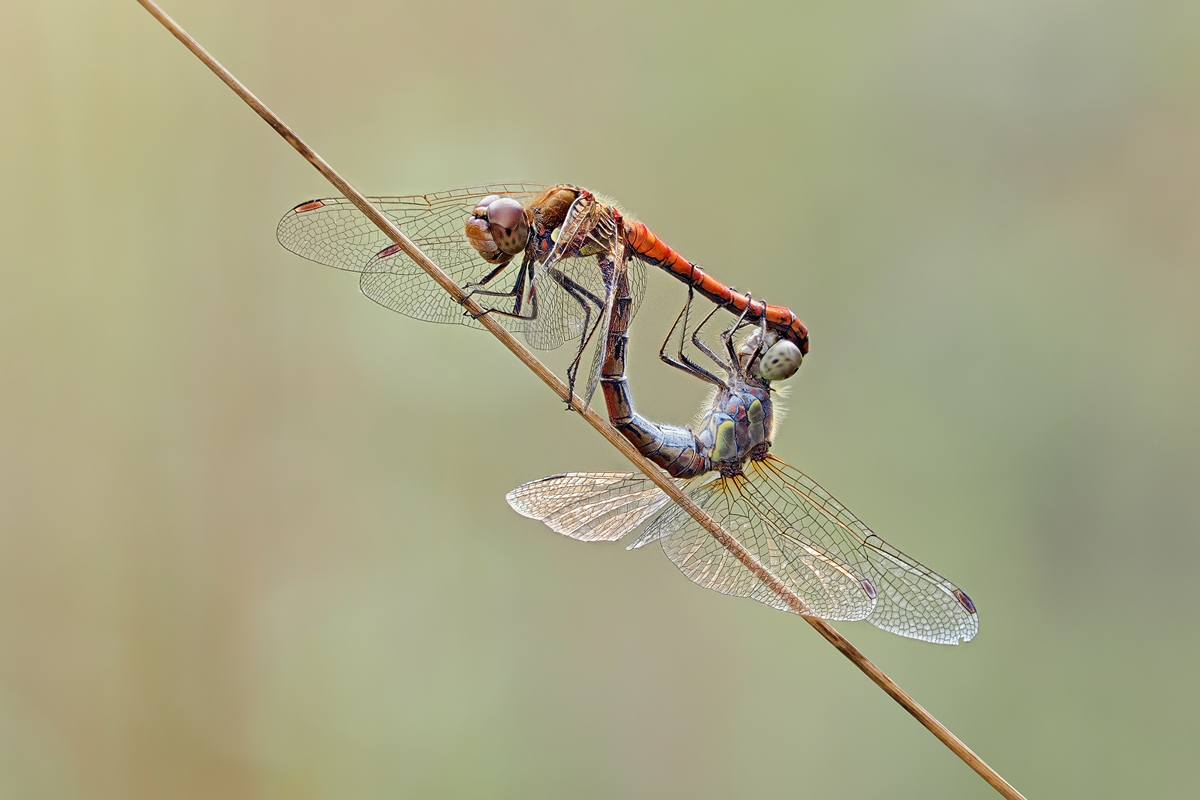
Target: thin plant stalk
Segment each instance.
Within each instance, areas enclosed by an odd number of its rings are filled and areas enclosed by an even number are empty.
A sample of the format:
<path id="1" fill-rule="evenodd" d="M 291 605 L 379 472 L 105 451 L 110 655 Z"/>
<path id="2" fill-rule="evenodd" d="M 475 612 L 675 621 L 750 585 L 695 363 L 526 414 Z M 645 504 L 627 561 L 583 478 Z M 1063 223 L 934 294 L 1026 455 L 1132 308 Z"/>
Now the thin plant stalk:
<path id="1" fill-rule="evenodd" d="M 791 608 L 1007 800 L 1026 800 L 1021 794 L 826 621 L 814 616 L 805 601 L 687 496 L 667 473 L 641 455 L 637 449 L 595 412 L 578 404 L 579 397 L 572 395 L 565 383 L 491 316 L 388 219 L 340 175 L 193 38 L 151 0 L 137 0 L 147 10 L 315 168 L 450 295 L 540 379 L 656 485 L 696 521 Z"/>

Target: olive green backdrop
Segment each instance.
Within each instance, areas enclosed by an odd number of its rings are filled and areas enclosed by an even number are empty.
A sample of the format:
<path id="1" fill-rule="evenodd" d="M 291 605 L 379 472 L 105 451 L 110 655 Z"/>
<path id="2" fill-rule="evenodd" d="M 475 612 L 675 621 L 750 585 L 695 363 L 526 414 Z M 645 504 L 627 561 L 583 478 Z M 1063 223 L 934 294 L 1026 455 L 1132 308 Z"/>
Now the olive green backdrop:
<path id="1" fill-rule="evenodd" d="M 6 0 L 0 21 L 0 796 L 16 798 L 990 798 L 991 790 L 797 618 L 695 588 L 656 550 L 571 542 L 510 511 L 503 492 L 546 473 L 623 468 L 621 458 L 484 333 L 415 323 L 362 299 L 352 276 L 303 262 L 275 244 L 274 225 L 286 210 L 331 188 L 133 2 Z M 957 649 L 911 642 L 858 623 L 838 627 L 1030 798 L 1192 798 L 1198 784 L 1200 479 L 1200 13 L 1193 2 L 563 3 L 171 0 L 165 7 L 365 193 L 403 194 L 499 180 L 572 181 L 614 196 L 682 251 L 733 284 L 796 310 L 812 328 L 813 351 L 795 383 L 775 452 L 807 471 L 889 539 L 964 586 L 980 608 L 979 638 Z M 671 422 L 691 419 L 704 388 L 654 361 L 658 341 L 683 297 L 681 286 L 656 275 L 634 332 L 633 389 L 642 409 Z"/>

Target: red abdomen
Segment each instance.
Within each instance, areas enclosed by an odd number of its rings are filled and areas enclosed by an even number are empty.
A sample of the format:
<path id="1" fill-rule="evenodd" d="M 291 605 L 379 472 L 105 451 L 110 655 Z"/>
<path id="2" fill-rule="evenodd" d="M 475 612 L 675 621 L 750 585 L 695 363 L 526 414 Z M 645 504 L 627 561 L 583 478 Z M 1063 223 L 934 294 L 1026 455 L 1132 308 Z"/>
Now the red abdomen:
<path id="1" fill-rule="evenodd" d="M 762 301 L 754 300 L 732 289 L 685 258 L 659 238 L 639 221 L 625 220 L 625 231 L 628 244 L 641 259 L 660 267 L 695 289 L 699 293 L 718 304 L 729 308 L 739 314 L 746 310 L 748 318 L 757 320 L 765 317 L 767 324 L 776 332 L 794 341 L 804 355 L 809 349 L 807 328 L 791 310 L 785 307 L 768 305 Z"/>

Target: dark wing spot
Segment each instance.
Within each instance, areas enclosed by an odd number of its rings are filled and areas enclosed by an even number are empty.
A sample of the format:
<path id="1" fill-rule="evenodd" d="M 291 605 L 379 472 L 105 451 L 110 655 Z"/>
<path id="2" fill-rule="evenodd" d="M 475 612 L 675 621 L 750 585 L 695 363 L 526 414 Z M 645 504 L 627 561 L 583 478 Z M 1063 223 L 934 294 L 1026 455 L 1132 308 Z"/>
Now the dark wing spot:
<path id="1" fill-rule="evenodd" d="M 974 605 L 970 598 L 960 589 L 955 589 L 953 593 L 956 598 L 964 608 L 971 614 L 975 614 L 976 610 Z"/>

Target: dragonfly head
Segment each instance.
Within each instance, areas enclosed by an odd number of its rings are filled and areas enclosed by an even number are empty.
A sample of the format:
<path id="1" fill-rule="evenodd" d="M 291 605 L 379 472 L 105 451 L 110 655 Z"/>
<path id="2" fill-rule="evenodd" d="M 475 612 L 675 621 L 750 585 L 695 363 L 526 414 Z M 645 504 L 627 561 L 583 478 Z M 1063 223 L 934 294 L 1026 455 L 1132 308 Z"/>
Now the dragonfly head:
<path id="1" fill-rule="evenodd" d="M 795 374 L 802 362 L 803 356 L 799 347 L 789 339 L 782 337 L 773 331 L 767 330 L 764 335 L 762 328 L 755 327 L 745 338 L 739 347 L 739 356 L 747 373 L 769 382 L 784 380 Z"/>
<path id="2" fill-rule="evenodd" d="M 522 204 L 509 196 L 490 195 L 479 201 L 466 223 L 466 235 L 471 245 L 488 263 L 503 263 L 524 251 L 529 238 L 528 214 Z"/>
<path id="3" fill-rule="evenodd" d="M 785 380 L 795 374 L 802 362 L 803 357 L 800 348 L 791 340 L 781 338 L 768 348 L 759 361 L 758 370 L 760 376 L 769 381 Z"/>

